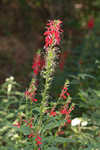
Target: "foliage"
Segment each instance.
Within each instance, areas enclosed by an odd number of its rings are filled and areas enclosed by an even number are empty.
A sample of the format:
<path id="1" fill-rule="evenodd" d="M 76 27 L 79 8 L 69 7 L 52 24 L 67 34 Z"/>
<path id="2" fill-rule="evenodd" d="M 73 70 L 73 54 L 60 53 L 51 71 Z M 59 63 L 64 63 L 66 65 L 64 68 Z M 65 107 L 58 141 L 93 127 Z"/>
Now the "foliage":
<path id="1" fill-rule="evenodd" d="M 100 63 L 99 59 L 100 57 L 98 51 L 99 47 L 97 39 L 100 37 L 96 34 L 95 27 L 93 31 L 93 25 L 92 30 L 90 27 L 87 31 L 87 34 L 82 44 L 77 47 L 76 52 L 74 49 L 73 51 L 67 60 L 67 64 L 68 65 L 64 66 L 65 71 L 59 71 L 59 68 L 56 68 L 57 62 L 56 52 L 58 51 L 57 46 L 54 42 L 47 44 L 47 48 L 44 57 L 46 61 L 45 63 L 45 67 L 40 65 L 40 61 L 36 62 L 33 66 L 34 74 L 29 89 L 25 92 L 26 96 L 26 102 L 24 93 L 19 89 L 18 90 L 19 85 L 14 81 L 13 76 L 6 80 L 6 82 L 2 85 L 0 90 L 1 100 L 0 117 L 1 115 L 0 125 L 1 129 L 0 132 L 1 144 L 0 146 L 1 150 L 5 150 L 12 149 L 16 150 L 21 149 L 38 149 L 39 147 L 44 150 L 46 149 L 51 150 L 64 149 L 75 150 L 99 150 L 100 144 L 100 120 L 99 118 L 100 114 L 100 110 L 99 108 L 100 104 L 99 100 L 100 96 L 99 79 L 99 73 Z M 74 101 L 75 107 L 71 115 L 72 120 L 71 123 L 67 120 L 60 114 L 62 106 L 67 105 L 67 111 L 72 110 Z M 68 81 L 65 82 L 64 87 L 58 99 L 59 87 L 59 82 L 61 78 L 65 79 L 65 77 L 69 78 L 71 82 L 69 87 Z M 40 82 L 40 90 L 38 89 L 37 84 L 33 84 L 37 81 L 37 78 Z M 58 69 L 55 78 L 53 79 L 55 69 Z M 34 68 L 38 64 L 40 68 Z M 68 93 L 67 88 L 68 88 L 71 94 Z M 68 126 L 64 126 L 65 123 Z M 75 54 L 73 58 L 73 53 Z M 64 108 L 62 113 L 64 113 Z M 38 144 L 35 143 L 38 141 Z M 48 42 L 48 40 L 45 41 Z M 37 91 L 37 93 L 34 92 Z"/>

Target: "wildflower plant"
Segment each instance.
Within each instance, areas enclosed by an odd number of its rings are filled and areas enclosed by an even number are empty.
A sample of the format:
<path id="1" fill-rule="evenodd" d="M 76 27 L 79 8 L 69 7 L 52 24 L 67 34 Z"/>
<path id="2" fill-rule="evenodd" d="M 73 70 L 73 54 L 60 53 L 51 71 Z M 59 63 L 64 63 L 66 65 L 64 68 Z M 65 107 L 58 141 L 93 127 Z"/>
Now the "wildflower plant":
<path id="1" fill-rule="evenodd" d="M 45 42 L 44 46 L 45 52 L 44 59 L 42 58 L 41 53 L 42 52 L 38 51 L 33 62 L 32 68 L 33 70 L 33 75 L 32 80 L 29 87 L 26 91 L 25 93 L 26 101 L 25 115 L 21 117 L 21 120 L 13 125 L 14 127 L 19 128 L 21 137 L 22 139 L 26 139 L 26 145 L 29 144 L 29 146 L 33 148 L 35 150 L 44 150 L 48 148 L 52 149 L 56 147 L 57 150 L 60 146 L 62 143 L 62 148 L 64 143 L 67 143 L 68 139 L 72 142 L 71 138 L 69 137 L 65 137 L 67 128 L 69 129 L 71 121 L 71 112 L 72 112 L 74 108 L 74 104 L 72 104 L 71 99 L 68 88 L 69 86 L 69 82 L 70 81 L 66 80 L 64 86 L 59 95 L 55 100 L 49 100 L 50 98 L 50 90 L 52 83 L 53 77 L 56 69 L 58 56 L 58 51 L 60 51 L 58 47 L 60 43 L 61 39 L 61 35 L 63 31 L 61 28 L 62 21 L 58 20 L 52 20 L 47 23 L 47 25 L 46 30 L 44 34 L 45 38 Z M 42 85 L 43 86 L 40 86 L 41 82 L 41 78 L 43 80 Z M 24 146 L 25 148 L 25 144 L 21 144 Z"/>

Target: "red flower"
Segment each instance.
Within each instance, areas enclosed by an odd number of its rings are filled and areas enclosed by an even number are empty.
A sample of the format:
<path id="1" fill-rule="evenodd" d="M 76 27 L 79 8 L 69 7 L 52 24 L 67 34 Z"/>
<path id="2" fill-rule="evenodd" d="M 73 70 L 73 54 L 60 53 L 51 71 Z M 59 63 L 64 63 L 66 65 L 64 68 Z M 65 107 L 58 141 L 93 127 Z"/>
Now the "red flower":
<path id="1" fill-rule="evenodd" d="M 46 36 L 45 39 L 45 48 L 47 48 L 49 46 L 54 45 L 52 46 L 56 45 L 59 45 L 60 43 L 60 39 L 61 41 L 60 35 L 62 31 L 60 27 L 60 24 L 63 22 L 59 20 L 53 20 L 55 21 L 52 20 L 48 22 L 47 27 L 48 25 L 47 29 L 44 34 Z"/>
<path id="2" fill-rule="evenodd" d="M 32 120 L 29 121 L 29 122 L 26 120 L 23 121 L 27 124 L 25 125 L 30 127 L 28 128 L 32 128 Z"/>
<path id="3" fill-rule="evenodd" d="M 37 137 L 35 140 L 37 144 L 38 145 L 42 144 L 41 139 L 42 141 L 42 138 L 38 136 Z"/>
<path id="4" fill-rule="evenodd" d="M 35 137 L 32 132 L 29 136 L 28 134 L 28 138 Z"/>
<path id="5" fill-rule="evenodd" d="M 38 140 L 42 140 L 42 138 L 38 136 L 37 137 Z"/>
<path id="6" fill-rule="evenodd" d="M 15 126 L 18 128 L 20 128 L 21 124 L 20 126 L 20 122 L 18 122 L 15 124 L 12 125 Z"/>
<path id="7" fill-rule="evenodd" d="M 32 68 L 35 75 L 36 77 L 42 68 L 43 68 L 45 64 L 45 60 L 42 58 L 41 57 L 40 53 L 37 53 L 34 58 L 33 61 L 33 63 Z"/>
<path id="8" fill-rule="evenodd" d="M 71 122 L 71 120 L 68 119 L 67 122 L 69 125 Z"/>
<path id="9" fill-rule="evenodd" d="M 37 102 L 37 99 L 34 98 L 33 101 Z"/>
<path id="10" fill-rule="evenodd" d="M 93 29 L 94 25 L 94 18 L 91 18 L 88 22 L 88 27 L 89 29 Z"/>
<path id="11" fill-rule="evenodd" d="M 34 57 L 33 62 L 32 68 L 35 75 L 37 76 L 40 70 L 40 66 L 41 62 L 40 64 L 41 59 L 40 54 L 38 54 Z"/>
<path id="12" fill-rule="evenodd" d="M 27 98 L 30 94 L 28 90 L 26 90 L 24 94 L 25 94 L 25 95 Z"/>
<path id="13" fill-rule="evenodd" d="M 65 107 L 64 109 L 59 112 L 62 114 L 68 114 L 67 110 L 66 109 Z"/>
<path id="14" fill-rule="evenodd" d="M 37 145 L 39 145 L 43 143 L 37 140 Z"/>
<path id="15" fill-rule="evenodd" d="M 60 95 L 60 98 L 66 99 L 67 98 L 67 96 L 69 96 L 70 94 L 67 92 L 68 89 L 66 87 L 64 87 Z M 65 95 L 65 94 L 67 94 Z M 66 96 L 66 95 L 68 95 Z"/>
<path id="16" fill-rule="evenodd" d="M 42 144 L 41 140 L 43 139 L 39 136 L 38 135 L 35 139 L 37 145 L 38 145 Z M 28 135 L 28 138 L 32 138 L 33 137 L 34 139 L 35 135 L 34 137 L 33 133 L 32 133 Z M 26 120 L 25 119 L 25 121 L 26 121 Z"/>
<path id="17" fill-rule="evenodd" d="M 50 112 L 50 116 L 56 117 L 54 116 L 56 116 L 56 112 L 52 111 Z"/>
<path id="18" fill-rule="evenodd" d="M 37 100 L 38 99 L 34 98 L 36 94 L 36 92 L 34 91 L 32 92 L 31 90 L 29 93 L 28 89 L 25 93 L 25 96 L 31 99 L 33 103 L 34 102 L 37 102 Z"/>

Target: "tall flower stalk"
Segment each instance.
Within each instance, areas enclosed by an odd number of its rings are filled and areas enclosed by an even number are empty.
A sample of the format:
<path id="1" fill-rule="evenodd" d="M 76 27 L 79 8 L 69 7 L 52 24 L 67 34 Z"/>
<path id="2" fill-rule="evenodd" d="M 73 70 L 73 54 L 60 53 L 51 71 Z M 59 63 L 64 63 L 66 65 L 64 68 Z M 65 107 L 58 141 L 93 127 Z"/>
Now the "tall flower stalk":
<path id="1" fill-rule="evenodd" d="M 51 133 L 54 137 L 54 138 L 63 133 L 62 128 L 67 126 L 67 125 L 71 123 L 71 117 L 70 115 L 75 106 L 71 103 L 71 98 L 68 89 L 69 82 L 66 79 L 64 86 L 58 99 L 54 104 L 53 101 L 49 102 L 49 93 L 52 82 L 53 76 L 54 75 L 57 63 L 58 53 L 59 49 L 58 47 L 60 43 L 61 39 L 62 30 L 61 27 L 61 23 L 63 23 L 59 20 L 52 20 L 47 23 L 47 25 L 46 30 L 44 34 L 45 38 L 45 42 L 44 46 L 45 50 L 45 60 L 42 59 L 40 51 L 37 53 L 33 61 L 32 70 L 33 68 L 33 75 L 32 80 L 28 89 L 25 93 L 27 103 L 29 99 L 30 101 L 30 110 L 27 105 L 26 108 L 26 116 L 23 121 L 22 119 L 21 121 L 21 125 L 20 122 L 19 122 L 13 125 L 19 128 L 22 126 L 24 127 L 26 126 L 30 131 L 31 132 L 27 135 L 28 139 L 28 140 L 33 141 L 34 149 L 36 150 L 40 150 L 40 149 L 45 147 L 42 142 L 42 138 L 49 135 L 49 131 L 48 127 L 46 131 L 45 127 L 49 123 L 53 121 L 58 122 L 58 125 L 56 125 L 55 133 Z M 41 91 L 41 97 L 38 96 L 38 92 L 37 92 L 39 87 L 37 83 L 38 76 L 41 77 L 41 75 L 44 82 L 43 90 L 42 88 Z M 34 112 L 33 113 L 34 108 L 36 110 L 35 106 L 38 107 L 38 111 Z M 27 112 L 29 111 L 30 113 Z"/>
<path id="2" fill-rule="evenodd" d="M 57 53 L 58 47 L 56 46 L 60 44 L 60 38 L 61 40 L 60 36 L 62 32 L 60 25 L 62 22 L 59 20 L 55 20 L 53 21 L 49 21 L 49 23 L 47 25 L 47 29 L 44 34 L 45 36 L 45 45 L 46 53 L 45 68 L 44 74 L 45 84 L 44 90 L 42 94 L 42 100 L 44 104 L 48 97 L 47 91 L 48 93 L 48 88 L 49 88 L 51 84 L 52 78 L 53 73 L 55 72 L 56 63 L 55 59 L 56 60 L 58 56 L 57 57 Z"/>
<path id="3" fill-rule="evenodd" d="M 53 21 L 49 21 L 47 24 L 46 30 L 47 29 L 44 34 L 45 38 L 45 46 L 44 46 L 46 51 L 45 64 L 45 71 L 43 72 L 43 76 L 45 80 L 44 89 L 42 92 L 42 98 L 40 110 L 40 120 L 39 124 L 41 125 L 42 121 L 42 118 L 43 112 L 44 114 L 47 109 L 46 107 L 47 105 L 47 101 L 49 97 L 48 92 L 49 89 L 52 82 L 52 77 L 53 79 L 52 75 L 54 74 L 56 65 L 56 61 L 54 60 L 56 60 L 58 56 L 57 57 L 57 53 L 58 47 L 56 46 L 60 44 L 60 42 L 61 38 L 60 38 L 62 31 L 61 27 L 60 26 L 62 22 L 59 20 L 55 20 Z"/>

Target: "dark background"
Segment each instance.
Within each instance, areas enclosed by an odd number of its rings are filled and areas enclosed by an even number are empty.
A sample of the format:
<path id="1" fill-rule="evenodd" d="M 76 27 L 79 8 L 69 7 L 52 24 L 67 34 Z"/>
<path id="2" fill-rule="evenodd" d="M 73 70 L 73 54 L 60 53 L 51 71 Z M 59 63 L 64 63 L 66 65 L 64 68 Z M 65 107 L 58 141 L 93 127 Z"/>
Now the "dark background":
<path id="1" fill-rule="evenodd" d="M 63 40 L 63 46 L 62 50 L 67 50 L 71 55 L 73 52 L 73 56 L 77 55 L 73 49 L 74 47 L 74 49 L 82 43 L 83 39 L 86 35 L 88 28 L 87 24 L 89 19 L 94 18 L 95 23 L 95 27 L 98 34 L 100 33 L 98 29 L 96 28 L 100 25 L 98 24 L 100 13 L 100 1 L 98 0 L 63 0 L 8 0 L 0 0 L 0 83 L 3 83 L 6 77 L 13 76 L 14 76 L 17 81 L 25 86 L 27 85 L 29 80 L 30 80 L 31 76 L 32 69 L 31 69 L 33 58 L 34 52 L 35 54 L 38 49 L 42 49 L 44 44 L 44 40 L 43 33 L 45 31 L 45 27 L 48 20 L 53 19 L 59 19 L 63 21 L 63 31 L 64 29 L 63 37 L 62 42 Z M 80 55 L 79 53 L 78 51 L 78 55 Z M 72 60 L 73 62 L 73 58 L 72 56 Z"/>

